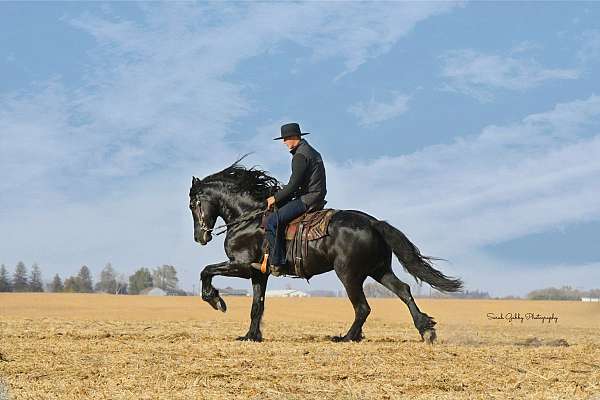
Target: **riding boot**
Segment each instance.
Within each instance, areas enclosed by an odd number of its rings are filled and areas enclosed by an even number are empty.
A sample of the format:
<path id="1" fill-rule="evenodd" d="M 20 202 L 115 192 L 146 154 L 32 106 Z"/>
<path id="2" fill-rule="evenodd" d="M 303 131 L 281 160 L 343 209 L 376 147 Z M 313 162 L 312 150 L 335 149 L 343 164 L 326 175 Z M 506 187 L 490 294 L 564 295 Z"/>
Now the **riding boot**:
<path id="1" fill-rule="evenodd" d="M 280 224 L 278 221 L 278 214 L 276 212 L 268 218 L 266 223 L 264 240 L 263 241 L 262 250 L 263 257 L 261 263 L 251 263 L 252 267 L 266 274 L 267 266 L 273 276 L 278 276 L 283 275 L 286 271 L 286 258 L 285 249 L 286 245 L 285 236 L 285 224 Z"/>
<path id="2" fill-rule="evenodd" d="M 285 266 L 272 265 L 274 264 L 269 265 L 269 253 L 264 253 L 263 258 L 261 262 L 255 262 L 251 263 L 252 267 L 264 273 L 265 273 L 269 270 L 272 276 L 279 276 L 285 274 L 285 270 L 286 270 Z"/>
<path id="3" fill-rule="evenodd" d="M 271 259 L 269 255 L 271 247 L 267 234 L 264 239 L 261 247 L 263 256 L 262 261 L 258 262 L 251 263 L 252 267 L 262 272 L 266 274 L 268 269 L 273 276 L 279 276 L 284 274 L 284 267 L 270 264 Z"/>
<path id="4" fill-rule="evenodd" d="M 267 235 L 265 235 L 261 248 L 263 256 L 262 261 L 256 262 L 251 263 L 251 266 L 256 269 L 264 273 L 266 273 L 268 268 L 268 264 L 270 249 L 269 251 L 270 247 L 269 241 Z"/>

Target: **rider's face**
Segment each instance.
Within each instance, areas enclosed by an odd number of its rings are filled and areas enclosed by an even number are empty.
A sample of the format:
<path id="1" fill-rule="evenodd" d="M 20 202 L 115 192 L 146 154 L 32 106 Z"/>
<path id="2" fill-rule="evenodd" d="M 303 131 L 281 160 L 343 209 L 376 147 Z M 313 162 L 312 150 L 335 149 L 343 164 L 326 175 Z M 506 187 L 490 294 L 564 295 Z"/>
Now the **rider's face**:
<path id="1" fill-rule="evenodd" d="M 285 138 L 283 141 L 286 146 L 287 146 L 289 150 L 291 150 L 297 146 L 301 139 L 300 140 L 300 136 L 293 136 L 291 137 Z"/>

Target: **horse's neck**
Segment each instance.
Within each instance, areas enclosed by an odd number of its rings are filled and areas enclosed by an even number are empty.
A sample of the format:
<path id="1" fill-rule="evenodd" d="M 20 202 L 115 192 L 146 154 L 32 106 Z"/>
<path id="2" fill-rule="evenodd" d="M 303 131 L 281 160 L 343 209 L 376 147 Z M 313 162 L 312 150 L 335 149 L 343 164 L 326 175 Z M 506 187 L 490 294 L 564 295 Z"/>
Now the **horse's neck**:
<path id="1" fill-rule="evenodd" d="M 262 204 L 255 201 L 255 200 L 245 197 L 241 194 L 223 194 L 220 198 L 220 205 L 219 216 L 224 220 L 226 224 L 230 223 L 243 216 L 244 214 L 258 210 L 261 208 Z"/>

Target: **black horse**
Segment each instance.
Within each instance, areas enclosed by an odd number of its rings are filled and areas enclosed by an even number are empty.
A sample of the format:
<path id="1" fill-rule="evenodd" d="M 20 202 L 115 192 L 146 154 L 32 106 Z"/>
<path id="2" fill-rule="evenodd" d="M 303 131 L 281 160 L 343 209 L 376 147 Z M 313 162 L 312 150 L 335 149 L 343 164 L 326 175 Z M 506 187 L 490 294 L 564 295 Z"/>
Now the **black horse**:
<path id="1" fill-rule="evenodd" d="M 431 343 L 436 337 L 433 318 L 420 311 L 411 294 L 409 285 L 398 279 L 391 267 L 393 252 L 406 270 L 418 280 L 424 281 L 440 291 L 449 292 L 461 291 L 462 285 L 461 280 L 448 277 L 433 267 L 430 261 L 434 258 L 421 255 L 417 247 L 398 229 L 363 212 L 351 210 L 339 210 L 331 219 L 326 237 L 309 242 L 308 258 L 303 263 L 307 278 L 334 270 L 344 286 L 355 311 L 355 319 L 348 332 L 343 336 L 332 337 L 334 341 L 359 341 L 363 338 L 362 327 L 370 311 L 363 289 L 363 283 L 369 276 L 396 294 L 408 307 L 415 325 L 424 341 Z M 201 179 L 193 177 L 190 192 L 190 206 L 194 222 L 194 240 L 204 246 L 212 239 L 212 231 L 219 216 L 229 225 L 224 243 L 225 252 L 229 261 L 207 265 L 201 273 L 202 287 L 202 298 L 217 310 L 226 311 L 226 304 L 212 284 L 212 278 L 217 275 L 252 279 L 253 297 L 250 326 L 247 333 L 237 340 L 262 341 L 260 323 L 264 310 L 264 301 L 268 276 L 251 267 L 250 263 L 260 260 L 262 256 L 261 249 L 264 233 L 260 226 L 261 217 L 257 214 L 265 207 L 265 199 L 280 188 L 279 182 L 262 170 L 241 166 L 240 160 L 219 172 Z"/>

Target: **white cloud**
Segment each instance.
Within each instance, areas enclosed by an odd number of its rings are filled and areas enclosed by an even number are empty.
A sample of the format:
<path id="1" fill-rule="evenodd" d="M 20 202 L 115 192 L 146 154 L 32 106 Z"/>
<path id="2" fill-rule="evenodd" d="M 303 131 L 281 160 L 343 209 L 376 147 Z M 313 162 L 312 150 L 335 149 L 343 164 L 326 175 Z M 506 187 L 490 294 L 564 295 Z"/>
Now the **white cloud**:
<path id="1" fill-rule="evenodd" d="M 447 79 L 447 89 L 457 91 L 477 98 L 482 101 L 489 101 L 493 99 L 493 90 L 498 89 L 523 91 L 538 86 L 546 81 L 560 79 L 577 79 L 581 73 L 578 68 L 562 69 L 556 69 L 546 68 L 533 59 L 518 58 L 511 56 L 481 53 L 470 49 L 456 50 L 446 52 L 441 58 L 443 62 L 442 76 Z M 517 53 L 522 52 L 523 48 L 517 48 Z"/>
<path id="2" fill-rule="evenodd" d="M 396 117 L 404 113 L 408 110 L 408 102 L 411 97 L 397 93 L 393 93 L 392 97 L 389 102 L 379 102 L 372 98 L 367 102 L 359 102 L 349 107 L 348 111 L 357 117 L 360 125 L 366 126 L 371 125 L 376 125 L 382 122 Z"/>
<path id="3" fill-rule="evenodd" d="M 355 70 L 370 59 L 387 53 L 398 40 L 409 33 L 417 23 L 433 16 L 447 12 L 453 8 L 462 5 L 462 2 L 449 1 L 447 2 L 409 2 L 387 3 L 369 3 L 365 5 L 358 3 L 343 3 L 341 7 L 334 3 L 328 3 L 324 6 L 331 9 L 335 6 L 335 11 L 316 15 L 304 15 L 310 18 L 300 18 L 301 22 L 310 24 L 303 30 L 305 34 L 300 43 L 313 49 L 313 59 L 317 61 L 324 58 L 339 56 L 344 58 L 345 69 L 336 76 L 336 80 Z"/>
<path id="4" fill-rule="evenodd" d="M 329 202 L 332 207 L 363 209 L 382 219 L 387 219 L 406 233 L 425 253 L 460 261 L 444 267 L 444 271 L 466 275 L 473 274 L 484 280 L 484 275 L 476 269 L 477 263 L 464 261 L 488 245 L 548 230 L 560 225 L 600 219 L 600 186 L 592 184 L 600 177 L 600 97 L 593 95 L 586 99 L 556 105 L 551 111 L 527 116 L 520 122 L 505 126 L 487 126 L 479 135 L 459 137 L 452 144 L 434 145 L 408 155 L 381 158 L 371 162 L 352 162 L 340 165 L 328 163 Z"/>

